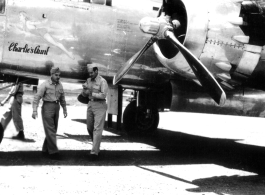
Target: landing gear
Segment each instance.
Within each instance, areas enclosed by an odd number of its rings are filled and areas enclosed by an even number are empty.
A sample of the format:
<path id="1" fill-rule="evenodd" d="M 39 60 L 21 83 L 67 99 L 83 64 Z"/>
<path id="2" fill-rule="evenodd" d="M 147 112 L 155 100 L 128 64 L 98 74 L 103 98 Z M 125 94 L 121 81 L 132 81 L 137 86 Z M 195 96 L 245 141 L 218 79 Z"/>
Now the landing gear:
<path id="1" fill-rule="evenodd" d="M 128 104 L 123 114 L 123 128 L 129 133 L 151 133 L 155 131 L 157 129 L 159 121 L 159 114 L 157 109 L 147 109 L 142 106 L 138 107 L 136 107 L 136 101 L 133 101 Z"/>
<path id="2" fill-rule="evenodd" d="M 36 94 L 37 92 L 37 86 L 33 86 L 33 93 Z"/>

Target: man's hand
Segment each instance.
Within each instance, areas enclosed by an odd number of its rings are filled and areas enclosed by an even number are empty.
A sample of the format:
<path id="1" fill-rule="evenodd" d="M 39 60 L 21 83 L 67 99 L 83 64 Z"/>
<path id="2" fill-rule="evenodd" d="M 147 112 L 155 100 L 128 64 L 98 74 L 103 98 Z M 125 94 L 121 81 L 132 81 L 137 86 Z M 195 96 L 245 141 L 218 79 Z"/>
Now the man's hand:
<path id="1" fill-rule="evenodd" d="M 12 85 L 11 91 L 10 89 L 9 95 L 13 96 L 16 92 L 17 90 L 15 89 L 17 89 L 15 85 L 13 87 Z"/>
<path id="2" fill-rule="evenodd" d="M 37 111 L 33 111 L 32 116 L 33 120 L 34 119 L 38 118 L 38 114 Z"/>
<path id="3" fill-rule="evenodd" d="M 89 97 L 90 96 L 91 98 L 92 94 L 92 91 L 88 89 L 83 89 L 82 94 L 84 97 Z"/>
<path id="4" fill-rule="evenodd" d="M 92 90 L 89 90 L 88 94 L 90 98 L 92 95 Z"/>
<path id="5" fill-rule="evenodd" d="M 87 89 L 88 88 L 87 84 L 82 84 L 83 89 Z"/>
<path id="6" fill-rule="evenodd" d="M 64 117 L 65 119 L 67 116 L 67 111 L 65 110 L 63 111 Z"/>

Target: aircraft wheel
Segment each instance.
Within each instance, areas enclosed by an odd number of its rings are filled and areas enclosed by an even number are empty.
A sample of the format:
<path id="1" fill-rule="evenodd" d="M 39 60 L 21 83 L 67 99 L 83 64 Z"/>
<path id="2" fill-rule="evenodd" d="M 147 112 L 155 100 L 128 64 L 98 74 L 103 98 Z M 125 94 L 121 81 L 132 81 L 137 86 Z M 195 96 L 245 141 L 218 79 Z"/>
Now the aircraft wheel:
<path id="1" fill-rule="evenodd" d="M 123 128 L 129 133 L 151 133 L 155 131 L 157 129 L 159 121 L 159 113 L 157 109 L 150 109 L 150 113 L 147 113 L 147 110 L 143 107 L 136 107 L 136 101 L 131 101 L 133 102 L 129 103 L 125 110 L 123 114 Z"/>

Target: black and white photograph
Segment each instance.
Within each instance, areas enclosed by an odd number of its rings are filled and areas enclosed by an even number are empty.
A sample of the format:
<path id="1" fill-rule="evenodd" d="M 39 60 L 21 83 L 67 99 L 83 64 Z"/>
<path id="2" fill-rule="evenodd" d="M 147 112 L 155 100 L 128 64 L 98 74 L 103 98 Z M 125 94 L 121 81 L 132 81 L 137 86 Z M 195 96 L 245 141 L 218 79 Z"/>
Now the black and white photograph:
<path id="1" fill-rule="evenodd" d="M 265 39 L 265 0 L 259 0 L 4 0 L 0 0 L 0 193 L 6 195 L 34 195 L 38 194 L 65 195 L 79 194 L 140 195 L 265 195 L 265 189 Z"/>

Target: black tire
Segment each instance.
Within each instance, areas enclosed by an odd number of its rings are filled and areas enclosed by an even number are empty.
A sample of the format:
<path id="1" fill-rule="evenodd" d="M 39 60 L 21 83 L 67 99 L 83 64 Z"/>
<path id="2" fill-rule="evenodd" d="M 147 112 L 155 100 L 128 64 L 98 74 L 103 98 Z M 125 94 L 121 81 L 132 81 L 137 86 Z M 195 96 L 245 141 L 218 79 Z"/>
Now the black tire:
<path id="1" fill-rule="evenodd" d="M 0 122 L 0 143 L 1 143 L 4 136 L 4 130 L 2 124 Z"/>
<path id="2" fill-rule="evenodd" d="M 133 102 L 129 103 L 125 110 L 123 114 L 123 129 L 127 131 L 129 133 L 148 133 L 146 134 L 152 133 L 157 129 L 159 122 L 159 113 L 157 109 L 151 109 L 150 118 L 146 118 L 146 113 L 145 115 L 146 109 L 143 107 L 136 107 L 136 101 L 131 101 Z"/>
<path id="3" fill-rule="evenodd" d="M 112 0 L 106 0 L 106 5 L 108 6 L 112 6 Z"/>
<path id="4" fill-rule="evenodd" d="M 37 92 L 37 86 L 33 86 L 33 93 L 36 94 Z"/>
<path id="5" fill-rule="evenodd" d="M 136 117 L 136 101 L 133 101 L 129 103 L 125 109 L 123 115 L 123 129 L 128 132 L 131 132 L 135 131 Z"/>

